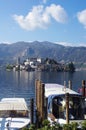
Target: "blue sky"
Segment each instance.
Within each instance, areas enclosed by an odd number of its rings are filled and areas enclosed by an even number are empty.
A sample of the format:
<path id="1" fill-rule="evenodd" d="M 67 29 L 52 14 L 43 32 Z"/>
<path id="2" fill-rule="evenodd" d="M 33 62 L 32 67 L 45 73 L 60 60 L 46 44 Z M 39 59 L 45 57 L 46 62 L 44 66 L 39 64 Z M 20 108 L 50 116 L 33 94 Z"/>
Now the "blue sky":
<path id="1" fill-rule="evenodd" d="M 0 0 L 0 43 L 2 42 L 13 43 L 19 41 L 36 41 L 34 40 L 43 41 L 48 41 L 57 43 L 65 45 L 79 46 L 84 45 L 82 46 L 86 46 L 86 0 Z"/>

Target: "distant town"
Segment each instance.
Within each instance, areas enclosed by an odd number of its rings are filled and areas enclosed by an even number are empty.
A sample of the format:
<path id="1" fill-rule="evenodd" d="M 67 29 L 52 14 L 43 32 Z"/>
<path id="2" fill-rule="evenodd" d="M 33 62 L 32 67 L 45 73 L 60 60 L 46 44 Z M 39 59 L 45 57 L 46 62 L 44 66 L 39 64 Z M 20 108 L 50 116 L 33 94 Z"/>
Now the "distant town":
<path id="1" fill-rule="evenodd" d="M 18 57 L 17 62 L 16 64 L 7 64 L 6 66 L 6 70 L 10 70 L 21 71 L 23 70 L 28 71 L 68 71 L 66 72 L 70 71 L 68 72 L 74 72 L 75 71 L 75 67 L 73 63 L 71 62 L 65 64 L 63 63 L 59 63 L 53 59 L 47 58 L 43 59 L 45 58 L 29 58 L 25 59 L 25 60 L 22 64 L 20 61 L 20 57 L 19 59 Z"/>

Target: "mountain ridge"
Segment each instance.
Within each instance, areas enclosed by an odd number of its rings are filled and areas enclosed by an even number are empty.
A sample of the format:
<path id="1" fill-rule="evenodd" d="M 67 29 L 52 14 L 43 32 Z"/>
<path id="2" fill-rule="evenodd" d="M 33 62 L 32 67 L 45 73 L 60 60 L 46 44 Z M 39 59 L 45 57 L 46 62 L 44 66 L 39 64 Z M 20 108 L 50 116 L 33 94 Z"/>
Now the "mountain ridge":
<path id="1" fill-rule="evenodd" d="M 86 52 L 86 47 L 79 47 L 81 46 L 77 47 L 65 46 L 51 42 L 45 41 L 40 42 L 38 41 L 28 42 L 22 41 L 18 41 L 20 42 L 16 42 L 12 44 L 5 44 L 1 43 L 0 46 L 0 63 L 2 63 L 13 62 L 17 60 L 19 56 L 23 61 L 24 59 L 30 57 L 28 58 L 35 57 L 46 58 L 46 57 L 54 59 L 60 62 L 61 61 L 70 62 L 68 61 L 77 62 L 86 62 L 86 56 L 85 58 Z"/>

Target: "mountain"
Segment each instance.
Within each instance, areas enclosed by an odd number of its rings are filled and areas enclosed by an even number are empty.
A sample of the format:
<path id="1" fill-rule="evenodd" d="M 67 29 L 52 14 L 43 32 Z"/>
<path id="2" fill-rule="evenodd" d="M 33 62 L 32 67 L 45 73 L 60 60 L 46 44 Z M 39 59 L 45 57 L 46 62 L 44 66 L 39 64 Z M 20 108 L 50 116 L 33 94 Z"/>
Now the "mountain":
<path id="1" fill-rule="evenodd" d="M 75 47 L 65 46 L 53 43 L 46 41 L 42 42 L 36 41 L 32 42 L 28 42 L 20 41 L 22 42 L 18 42 L 11 44 L 5 44 L 1 43 L 0 46 L 0 64 L 3 63 L 15 62 L 18 58 L 19 56 L 20 58 L 20 59 L 24 60 L 25 58 L 32 57 L 51 58 L 52 58 L 58 61 L 62 61 L 69 62 L 69 61 L 76 62 L 86 62 L 86 47 Z"/>

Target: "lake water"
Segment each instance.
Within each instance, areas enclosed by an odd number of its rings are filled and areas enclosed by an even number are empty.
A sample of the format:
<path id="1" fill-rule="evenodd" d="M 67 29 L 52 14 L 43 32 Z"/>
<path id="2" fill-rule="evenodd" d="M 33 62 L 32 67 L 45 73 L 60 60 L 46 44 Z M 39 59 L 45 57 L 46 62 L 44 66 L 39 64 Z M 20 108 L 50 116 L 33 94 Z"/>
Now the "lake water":
<path id="1" fill-rule="evenodd" d="M 15 71 L 10 71 L 0 70 L 0 99 L 4 97 L 24 97 L 28 102 L 30 98 L 34 98 L 35 96 L 35 81 L 36 79 L 40 79 L 43 83 L 55 83 L 64 84 L 64 82 L 65 80 L 67 85 L 68 83 L 68 81 L 70 80 L 72 81 L 73 89 L 77 91 L 80 86 L 81 88 L 82 80 L 85 80 L 86 76 L 86 71 L 78 71 L 73 73 L 63 72 L 33 72 L 19 71 L 21 72 Z"/>

